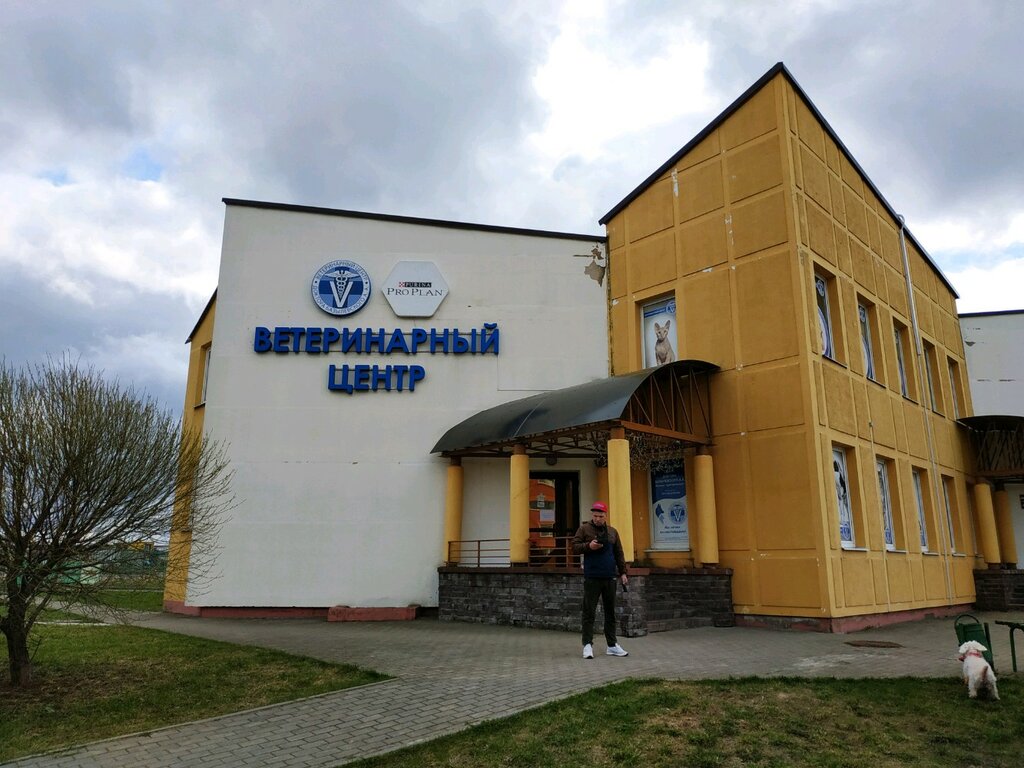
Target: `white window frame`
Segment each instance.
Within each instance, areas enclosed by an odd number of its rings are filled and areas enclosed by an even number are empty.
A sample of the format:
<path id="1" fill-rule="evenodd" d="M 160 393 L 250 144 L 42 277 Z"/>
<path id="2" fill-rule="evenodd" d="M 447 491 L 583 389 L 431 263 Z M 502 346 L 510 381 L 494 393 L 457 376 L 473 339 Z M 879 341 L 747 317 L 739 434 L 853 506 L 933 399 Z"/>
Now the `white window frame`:
<path id="1" fill-rule="evenodd" d="M 860 330 L 862 350 L 864 358 L 865 372 L 866 376 L 871 379 L 877 381 L 873 356 L 873 349 L 870 325 L 870 312 L 868 306 L 860 301 L 858 304 L 858 319 Z"/>
<path id="2" fill-rule="evenodd" d="M 954 419 L 959 419 L 961 416 L 961 407 L 957 390 L 957 372 L 955 369 L 957 366 L 956 362 L 947 357 L 947 365 L 951 388 L 951 392 L 953 412 Z"/>
<path id="3" fill-rule="evenodd" d="M 833 469 L 837 502 L 840 541 L 842 549 L 853 549 L 857 547 L 852 506 L 848 468 L 846 458 L 846 450 L 840 446 L 833 445 L 832 455 L 833 459 Z"/>
<path id="4" fill-rule="evenodd" d="M 821 345 L 820 354 L 832 360 L 836 360 L 834 336 L 832 329 L 832 318 L 828 292 L 828 279 L 815 272 L 814 279 Z"/>
<path id="5" fill-rule="evenodd" d="M 892 510 L 892 504 L 889 483 L 888 469 L 889 461 L 883 458 L 876 458 L 876 468 L 881 504 L 884 542 L 887 551 L 897 551 L 895 531 Z"/>
<path id="6" fill-rule="evenodd" d="M 918 513 L 918 518 L 920 534 L 920 540 L 922 552 L 929 552 L 928 531 L 926 521 L 926 515 L 924 503 L 921 470 L 915 469 L 912 470 L 912 474 Z"/>
<path id="7" fill-rule="evenodd" d="M 925 343 L 923 347 L 926 377 L 927 381 L 930 399 L 930 404 L 932 411 L 939 413 L 939 404 L 936 398 L 933 371 L 933 366 L 935 362 L 935 347 L 929 343 Z"/>
<path id="8" fill-rule="evenodd" d="M 210 366 L 212 347 L 212 345 L 207 345 L 204 350 L 203 367 L 203 380 L 199 405 L 204 405 L 207 399 L 207 392 Z"/>
<path id="9" fill-rule="evenodd" d="M 909 387 L 905 363 L 903 345 L 903 335 L 906 331 L 898 326 L 894 325 L 893 329 L 896 349 L 896 355 L 900 384 L 901 393 L 903 397 L 909 397 Z"/>
<path id="10" fill-rule="evenodd" d="M 955 536 L 955 532 L 953 524 L 951 504 L 949 496 L 949 486 L 953 484 L 953 479 L 942 475 L 940 479 L 943 492 L 947 524 L 949 535 L 950 551 L 954 553 L 958 552 Z"/>

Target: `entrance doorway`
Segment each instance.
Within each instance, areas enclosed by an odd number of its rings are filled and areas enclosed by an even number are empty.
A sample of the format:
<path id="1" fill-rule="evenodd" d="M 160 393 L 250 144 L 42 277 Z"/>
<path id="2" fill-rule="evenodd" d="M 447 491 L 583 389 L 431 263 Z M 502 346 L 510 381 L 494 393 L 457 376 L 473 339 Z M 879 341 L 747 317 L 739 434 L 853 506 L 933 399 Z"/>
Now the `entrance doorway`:
<path id="1" fill-rule="evenodd" d="M 579 473 L 574 471 L 538 472 L 530 472 L 530 538 L 531 562 L 558 567 L 566 567 L 572 554 L 567 540 L 574 535 L 579 525 Z"/>

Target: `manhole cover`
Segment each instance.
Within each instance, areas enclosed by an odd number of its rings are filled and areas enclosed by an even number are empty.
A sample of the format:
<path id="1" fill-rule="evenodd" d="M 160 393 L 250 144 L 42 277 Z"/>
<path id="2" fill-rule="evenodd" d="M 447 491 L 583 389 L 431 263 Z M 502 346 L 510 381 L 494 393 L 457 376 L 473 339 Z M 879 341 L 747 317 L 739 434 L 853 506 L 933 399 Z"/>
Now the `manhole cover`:
<path id="1" fill-rule="evenodd" d="M 862 640 L 856 640 L 852 641 L 844 641 L 849 645 L 857 647 L 886 648 L 902 648 L 903 646 L 899 643 L 888 641 Z"/>

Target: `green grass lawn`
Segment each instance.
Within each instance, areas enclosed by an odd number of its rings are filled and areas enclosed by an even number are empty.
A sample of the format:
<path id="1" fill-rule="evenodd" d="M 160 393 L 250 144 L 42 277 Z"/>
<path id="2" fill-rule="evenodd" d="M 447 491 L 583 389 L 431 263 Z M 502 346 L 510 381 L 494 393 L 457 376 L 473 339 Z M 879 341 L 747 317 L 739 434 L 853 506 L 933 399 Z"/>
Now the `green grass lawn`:
<path id="1" fill-rule="evenodd" d="M 874 768 L 881 766 L 1021 766 L 1024 759 L 1024 677 L 1001 678 L 1001 702 L 969 701 L 959 679 L 850 680 L 752 679 L 701 682 L 627 681 L 592 691 L 507 719 L 489 722 L 459 734 L 351 765 L 361 768 L 384 766 L 391 768 L 485 768 L 489 766 L 620 768 L 702 768 L 714 766 L 840 766 Z"/>
<path id="2" fill-rule="evenodd" d="M 77 626 L 38 626 L 36 636 L 41 640 L 35 659 L 36 684 L 26 691 L 8 686 L 6 643 L 0 642 L 0 763 L 27 754 L 304 697 L 384 679 L 376 673 L 271 651 L 127 626 L 86 624 Z"/>
<path id="3" fill-rule="evenodd" d="M 123 610 L 134 611 L 159 612 L 163 610 L 163 589 L 146 590 L 138 589 L 105 589 L 98 595 L 99 601 L 106 605 Z"/>

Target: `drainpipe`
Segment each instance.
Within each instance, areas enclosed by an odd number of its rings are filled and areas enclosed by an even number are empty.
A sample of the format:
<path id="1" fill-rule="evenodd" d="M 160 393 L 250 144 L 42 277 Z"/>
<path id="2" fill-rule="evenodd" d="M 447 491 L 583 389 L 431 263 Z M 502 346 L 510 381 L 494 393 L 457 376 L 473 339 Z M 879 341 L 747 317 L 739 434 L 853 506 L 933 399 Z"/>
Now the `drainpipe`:
<path id="1" fill-rule="evenodd" d="M 924 351 L 916 309 L 916 304 L 905 237 L 905 218 L 901 215 L 896 216 L 900 223 L 899 238 L 910 310 L 911 322 L 914 336 L 919 382 L 919 395 L 925 418 L 929 457 L 933 480 L 933 513 L 937 532 L 940 528 L 938 510 L 940 499 L 944 504 L 943 487 L 941 477 L 936 460 L 934 438 L 931 419 L 931 403 L 925 401 L 924 390 L 928 380 L 927 363 L 924 357 Z M 954 599 L 951 572 L 953 565 L 953 549 L 952 532 L 949 528 L 949 521 L 947 516 L 947 528 L 949 550 L 947 565 L 944 569 L 947 591 L 947 598 L 951 603 Z"/>

